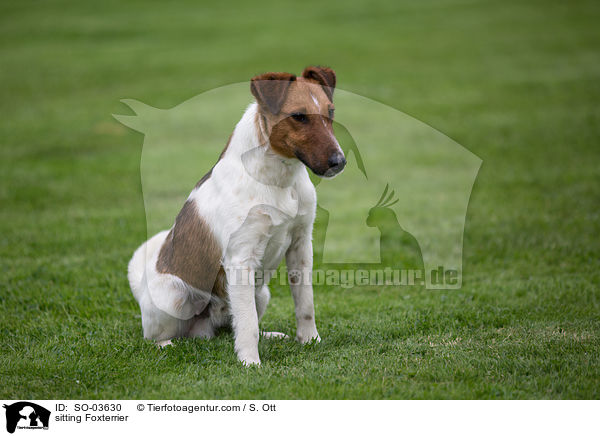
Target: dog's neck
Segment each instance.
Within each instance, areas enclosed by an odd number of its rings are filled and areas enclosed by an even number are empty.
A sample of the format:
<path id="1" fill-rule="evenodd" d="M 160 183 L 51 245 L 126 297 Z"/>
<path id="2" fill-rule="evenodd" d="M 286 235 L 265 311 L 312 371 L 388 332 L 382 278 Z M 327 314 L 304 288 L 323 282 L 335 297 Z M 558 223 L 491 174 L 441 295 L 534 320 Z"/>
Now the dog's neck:
<path id="1" fill-rule="evenodd" d="M 292 185 L 299 173 L 306 170 L 301 162 L 297 159 L 284 157 L 278 154 L 271 148 L 265 126 L 261 118 L 258 104 L 254 103 L 249 106 L 236 126 L 229 145 L 223 158 L 237 160 L 249 176 L 261 183 L 268 186 L 276 186 L 284 188 Z"/>

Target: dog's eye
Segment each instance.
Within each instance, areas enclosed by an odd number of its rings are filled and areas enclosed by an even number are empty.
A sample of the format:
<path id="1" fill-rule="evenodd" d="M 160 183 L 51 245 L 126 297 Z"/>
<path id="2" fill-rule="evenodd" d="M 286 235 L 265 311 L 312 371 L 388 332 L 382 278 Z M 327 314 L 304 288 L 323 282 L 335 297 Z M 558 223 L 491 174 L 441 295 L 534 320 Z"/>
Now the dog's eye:
<path id="1" fill-rule="evenodd" d="M 308 122 L 308 118 L 307 118 L 306 114 L 298 112 L 299 113 L 292 113 L 291 116 L 294 120 L 299 122 L 304 123 Z"/>
<path id="2" fill-rule="evenodd" d="M 330 119 L 333 119 L 334 117 L 334 111 L 335 111 L 332 107 L 331 109 L 330 107 L 329 112 L 328 114 Z"/>

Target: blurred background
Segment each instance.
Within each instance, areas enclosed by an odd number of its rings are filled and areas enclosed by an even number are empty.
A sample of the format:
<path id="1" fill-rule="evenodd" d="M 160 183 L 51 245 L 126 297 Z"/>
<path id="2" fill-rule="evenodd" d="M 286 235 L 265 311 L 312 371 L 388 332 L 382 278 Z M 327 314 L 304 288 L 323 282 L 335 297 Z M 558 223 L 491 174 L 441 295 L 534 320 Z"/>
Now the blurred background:
<path id="1" fill-rule="evenodd" d="M 0 309 L 2 397 L 67 397 L 188 396 L 227 397 L 259 395 L 284 398 L 395 398 L 404 397 L 585 398 L 598 397 L 599 363 L 600 169 L 599 161 L 600 117 L 600 5 L 594 1 L 341 1 L 288 3 L 267 0 L 262 2 L 148 2 L 4 1 L 0 3 Z M 133 114 L 120 100 L 129 97 L 165 110 L 209 89 L 246 80 L 265 71 L 300 72 L 308 64 L 330 66 L 338 73 L 338 87 L 394 107 L 444 133 L 483 159 L 468 209 L 463 252 L 463 289 L 437 292 L 372 289 L 371 293 L 325 289 L 316 297 L 321 336 L 332 342 L 309 355 L 291 345 L 261 345 L 261 355 L 278 367 L 264 369 L 279 381 L 273 386 L 259 379 L 245 380 L 243 388 L 225 385 L 223 372 L 236 370 L 230 340 L 208 345 L 181 344 L 174 359 L 141 341 L 138 310 L 129 292 L 124 269 L 130 255 L 147 235 L 139 171 L 143 136 L 117 122 L 110 114 Z M 267 327 L 293 332 L 294 324 L 288 292 L 276 287 Z M 184 364 L 205 362 L 191 370 L 195 380 L 212 380 L 212 387 L 179 383 Z M 151 355 L 169 369 L 151 367 L 143 357 Z"/>

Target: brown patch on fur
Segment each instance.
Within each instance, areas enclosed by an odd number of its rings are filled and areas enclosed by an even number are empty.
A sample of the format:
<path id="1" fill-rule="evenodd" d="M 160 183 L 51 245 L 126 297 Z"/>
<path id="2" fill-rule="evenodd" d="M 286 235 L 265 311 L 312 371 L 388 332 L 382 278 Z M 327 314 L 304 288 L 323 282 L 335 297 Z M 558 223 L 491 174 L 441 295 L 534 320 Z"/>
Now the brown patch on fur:
<path id="1" fill-rule="evenodd" d="M 259 104 L 273 114 L 278 114 L 282 105 L 286 98 L 286 93 L 292 82 L 296 80 L 296 76 L 289 73 L 266 73 L 256 76 L 251 79 L 251 91 Z"/>
<path id="2" fill-rule="evenodd" d="M 221 266 L 217 274 L 214 285 L 212 290 L 212 294 L 226 301 L 227 295 L 227 279 L 226 274 L 222 266 Z"/>
<path id="3" fill-rule="evenodd" d="M 338 151 L 337 142 L 329 129 L 330 125 L 323 125 L 320 115 L 305 115 L 308 119 L 308 123 L 304 124 L 298 123 L 290 117 L 284 119 L 275 125 L 272 130 L 270 137 L 270 142 L 273 150 L 286 157 L 296 157 L 317 174 L 321 175 L 325 173 L 329 167 L 328 160 L 330 155 Z"/>
<path id="4" fill-rule="evenodd" d="M 336 84 L 336 77 L 335 73 L 332 69 L 325 67 L 317 67 L 311 66 L 304 69 L 302 77 L 320 84 L 331 102 L 333 102 L 333 94 Z"/>
<path id="5" fill-rule="evenodd" d="M 222 270 L 221 261 L 221 249 L 211 230 L 198 213 L 194 201 L 187 201 L 177 217 L 174 226 L 167 236 L 160 250 L 156 266 L 158 272 L 171 274 L 176 276 L 195 288 L 208 292 L 214 290 L 220 294 L 224 292 L 223 278 L 219 276 Z"/>
<path id="6" fill-rule="evenodd" d="M 310 114 L 320 115 L 328 119 L 328 110 L 332 103 L 324 91 L 322 86 L 316 83 L 311 79 L 299 77 L 292 84 L 289 88 L 286 98 L 281 108 L 281 118 L 288 117 L 293 113 L 300 111 Z M 314 96 L 318 104 L 318 108 L 313 99 Z"/>
<path id="7" fill-rule="evenodd" d="M 225 272 L 221 264 L 221 249 L 208 226 L 197 212 L 193 201 L 187 201 L 175 220 L 175 224 L 167 236 L 160 250 L 156 266 L 158 272 L 173 274 L 195 288 L 202 290 L 226 301 L 227 293 L 227 280 Z M 197 190 L 212 174 L 213 166 L 199 181 L 195 186 Z M 230 144 L 233 134 L 232 132 L 215 165 L 223 158 Z M 195 318 L 205 318 L 209 316 L 211 303 Z"/>
<path id="8" fill-rule="evenodd" d="M 318 175 L 324 175 L 330 166 L 328 159 L 341 152 L 333 131 L 332 118 L 334 109 L 332 99 L 336 81 L 334 72 L 328 68 L 309 67 L 304 70 L 302 78 L 285 73 L 269 73 L 253 78 L 251 89 L 257 100 L 259 107 L 258 115 L 255 121 L 260 131 L 267 135 L 272 149 L 277 153 L 287 158 L 297 158 Z M 256 92 L 255 84 L 267 82 L 271 100 L 276 101 L 278 111 L 274 111 L 265 101 L 265 97 Z M 267 76 L 271 82 L 279 82 L 279 87 L 264 80 Z"/>
<path id="9" fill-rule="evenodd" d="M 253 78 L 250 88 L 258 103 L 259 109 L 255 122 L 259 131 L 266 135 L 273 151 L 287 158 L 297 158 L 318 175 L 324 175 L 330 167 L 329 159 L 340 154 L 341 150 L 333 132 L 333 90 L 336 84 L 335 72 L 329 68 L 319 67 L 307 67 L 300 78 L 288 73 L 267 73 Z"/>

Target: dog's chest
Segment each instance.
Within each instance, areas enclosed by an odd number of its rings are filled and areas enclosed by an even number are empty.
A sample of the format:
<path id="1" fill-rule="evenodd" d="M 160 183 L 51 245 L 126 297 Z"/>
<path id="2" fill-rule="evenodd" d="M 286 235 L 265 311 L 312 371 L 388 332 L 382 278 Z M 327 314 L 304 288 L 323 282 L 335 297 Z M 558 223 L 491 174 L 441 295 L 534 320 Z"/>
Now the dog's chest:
<path id="1" fill-rule="evenodd" d="M 285 187 L 270 183 L 266 179 L 261 182 L 249 175 L 245 169 L 238 178 L 230 175 L 240 172 L 240 167 L 226 159 L 215 166 L 212 177 L 195 195 L 204 199 L 198 199 L 199 204 L 208 205 L 201 213 L 205 216 L 222 247 L 224 255 L 223 262 L 226 266 L 237 266 L 245 264 L 254 268 L 269 269 L 276 269 L 288 250 L 296 233 L 303 227 L 312 227 L 316 202 L 316 194 L 304 167 L 299 167 L 296 174 L 282 176 L 280 182 L 288 177 L 294 176 L 294 182 Z"/>
<path id="2" fill-rule="evenodd" d="M 243 227 L 242 233 L 246 233 L 245 237 L 254 235 L 255 239 L 255 246 L 252 250 L 254 257 L 254 262 L 259 268 L 272 270 L 277 268 L 284 256 L 292 241 L 293 230 L 301 219 L 299 213 L 298 202 L 296 198 L 287 197 L 288 201 L 274 205 L 263 204 L 257 205 L 251 209 Z"/>
<path id="3" fill-rule="evenodd" d="M 232 232 L 227 252 L 234 264 L 236 257 L 247 257 L 256 268 L 268 270 L 276 269 L 292 243 L 294 231 L 306 220 L 307 209 L 305 201 L 294 188 L 285 188 L 280 190 L 271 190 L 270 195 L 259 198 L 238 215 L 237 220 L 239 227 Z"/>
<path id="4" fill-rule="evenodd" d="M 295 220 L 291 219 L 277 225 L 273 225 L 270 230 L 263 257 L 260 262 L 264 268 L 269 270 L 276 269 L 283 258 L 292 241 L 292 230 Z"/>

